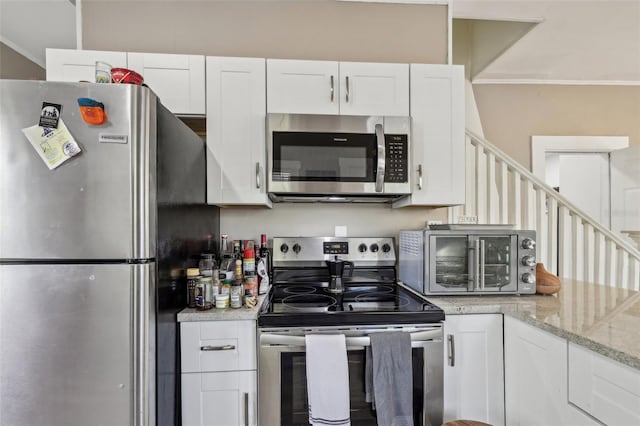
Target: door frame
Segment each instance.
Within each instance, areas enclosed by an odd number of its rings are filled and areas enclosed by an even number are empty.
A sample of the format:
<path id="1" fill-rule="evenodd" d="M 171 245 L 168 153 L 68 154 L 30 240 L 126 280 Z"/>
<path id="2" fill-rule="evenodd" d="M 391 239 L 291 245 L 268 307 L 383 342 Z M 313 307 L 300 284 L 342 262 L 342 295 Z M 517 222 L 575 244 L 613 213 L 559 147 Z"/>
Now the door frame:
<path id="1" fill-rule="evenodd" d="M 629 136 L 537 136 L 535 135 L 531 137 L 531 170 L 534 175 L 544 182 L 545 181 L 546 157 L 546 152 L 586 153 L 609 153 L 613 151 L 629 147 Z"/>

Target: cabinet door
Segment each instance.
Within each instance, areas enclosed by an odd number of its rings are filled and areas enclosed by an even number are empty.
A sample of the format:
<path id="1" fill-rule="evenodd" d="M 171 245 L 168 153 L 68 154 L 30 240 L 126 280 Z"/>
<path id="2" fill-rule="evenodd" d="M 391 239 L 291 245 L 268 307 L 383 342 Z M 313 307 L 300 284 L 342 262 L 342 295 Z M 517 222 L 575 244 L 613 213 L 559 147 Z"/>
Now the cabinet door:
<path id="1" fill-rule="evenodd" d="M 209 204 L 226 205 L 240 205 L 247 204 L 271 206 L 266 189 L 266 150 L 265 127 L 265 59 L 252 58 L 206 57 L 207 90 L 207 200 Z"/>
<path id="2" fill-rule="evenodd" d="M 113 68 L 122 67 L 127 68 L 127 56 L 126 52 L 63 49 L 58 49 L 46 48 L 46 81 L 56 81 L 75 82 L 82 81 L 95 82 L 95 65 L 96 61 L 100 61 L 110 64 Z"/>
<path id="3" fill-rule="evenodd" d="M 149 86 L 157 95 L 164 106 L 175 114 L 192 115 L 205 115 L 205 63 L 204 56 L 198 55 L 165 54 L 143 53 L 128 53 L 128 68 L 137 72 L 143 76 L 145 84 Z"/>
<path id="4" fill-rule="evenodd" d="M 605 424 L 618 425 L 640 425 L 640 371 L 612 360 L 578 345 L 569 343 L 569 401 Z"/>
<path id="5" fill-rule="evenodd" d="M 504 424 L 503 335 L 502 314 L 482 314 L 480 315 L 447 315 L 443 330 L 449 346 L 444 356 L 444 409 L 443 418 L 445 422 L 457 419 L 471 419 L 488 423 L 496 426 Z"/>
<path id="6" fill-rule="evenodd" d="M 372 115 L 409 116 L 409 64 L 342 62 L 340 62 L 339 66 L 340 94 L 340 115 Z"/>
<path id="7" fill-rule="evenodd" d="M 447 65 L 410 64 L 410 104 L 412 124 L 411 141 L 411 156 L 412 170 L 410 174 L 412 182 L 412 195 L 394 204 L 397 208 L 408 205 L 450 205 L 463 204 L 465 200 L 465 125 L 464 102 L 464 71 L 462 66 Z"/>
<path id="8" fill-rule="evenodd" d="M 338 114 L 340 98 L 338 76 L 338 62 L 297 60 L 287 60 L 267 59 L 267 112 L 272 113 L 330 114 Z"/>
<path id="9" fill-rule="evenodd" d="M 190 373 L 181 375 L 182 384 L 182 426 L 234 426 L 257 425 L 256 395 L 257 383 L 257 375 L 255 370 L 251 371 L 217 372 L 213 373 Z"/>
<path id="10" fill-rule="evenodd" d="M 536 328 L 516 319 L 505 317 L 504 321 L 505 331 L 504 335 L 505 345 L 505 400 L 507 425 L 563 425 L 570 424 L 568 419 L 567 374 L 567 344 L 566 340 Z"/>

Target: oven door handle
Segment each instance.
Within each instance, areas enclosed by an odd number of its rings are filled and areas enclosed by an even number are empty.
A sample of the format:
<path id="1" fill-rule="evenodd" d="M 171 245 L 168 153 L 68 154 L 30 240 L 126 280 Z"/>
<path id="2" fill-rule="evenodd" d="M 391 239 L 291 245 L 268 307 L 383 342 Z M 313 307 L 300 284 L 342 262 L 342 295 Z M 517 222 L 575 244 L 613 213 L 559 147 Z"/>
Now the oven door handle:
<path id="1" fill-rule="evenodd" d="M 269 334 L 265 333 L 260 336 L 260 345 L 280 345 L 305 347 L 305 336 L 296 336 L 277 334 Z M 441 339 L 443 334 L 441 329 L 429 330 L 411 333 L 412 346 L 419 346 L 419 343 L 425 341 Z M 360 336 L 358 337 L 346 337 L 346 347 L 359 346 L 365 347 L 371 344 L 369 336 Z"/>

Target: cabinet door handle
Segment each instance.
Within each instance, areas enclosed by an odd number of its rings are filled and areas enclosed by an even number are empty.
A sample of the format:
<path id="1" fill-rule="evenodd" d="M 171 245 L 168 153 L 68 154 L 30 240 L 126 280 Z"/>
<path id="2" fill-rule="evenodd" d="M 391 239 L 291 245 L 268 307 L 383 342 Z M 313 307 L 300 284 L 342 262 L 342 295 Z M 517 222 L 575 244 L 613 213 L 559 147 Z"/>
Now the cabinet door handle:
<path id="1" fill-rule="evenodd" d="M 256 171 L 255 169 L 256 177 L 256 188 L 259 189 L 260 189 L 261 185 L 260 174 L 260 163 L 258 162 L 256 162 Z"/>
<path id="2" fill-rule="evenodd" d="M 235 345 L 231 345 L 215 346 L 208 345 L 206 346 L 201 346 L 200 349 L 202 351 L 218 351 L 235 350 L 236 346 Z"/>
<path id="3" fill-rule="evenodd" d="M 454 336 L 448 333 L 447 338 L 448 362 L 449 366 L 454 367 L 455 365 L 455 347 Z"/>
<path id="4" fill-rule="evenodd" d="M 332 74 L 330 77 L 330 101 L 333 102 L 334 100 L 334 77 Z"/>
<path id="5" fill-rule="evenodd" d="M 347 104 L 349 101 L 350 93 L 349 78 L 350 77 L 346 76 L 346 96 L 345 96 Z"/>
<path id="6" fill-rule="evenodd" d="M 245 426 L 249 426 L 249 393 L 244 393 L 244 420 Z"/>
<path id="7" fill-rule="evenodd" d="M 423 165 L 419 164 L 417 169 L 418 177 L 418 189 L 421 190 L 422 190 L 423 184 L 423 175 L 422 166 Z"/>

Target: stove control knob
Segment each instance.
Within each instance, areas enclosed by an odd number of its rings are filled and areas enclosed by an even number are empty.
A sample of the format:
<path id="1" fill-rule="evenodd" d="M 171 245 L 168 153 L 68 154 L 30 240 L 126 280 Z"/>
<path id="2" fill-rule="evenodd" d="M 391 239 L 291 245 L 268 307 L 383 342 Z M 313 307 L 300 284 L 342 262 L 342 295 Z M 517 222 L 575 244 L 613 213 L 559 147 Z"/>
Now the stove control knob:
<path id="1" fill-rule="evenodd" d="M 283 243 L 280 247 L 280 251 L 283 253 L 287 253 L 289 249 L 288 245 L 285 243 Z"/>
<path id="2" fill-rule="evenodd" d="M 522 242 L 521 246 L 522 246 L 523 249 L 534 249 L 536 244 L 534 240 L 529 238 L 525 238 Z"/>
<path id="3" fill-rule="evenodd" d="M 530 273 L 524 273 L 521 278 L 523 282 L 527 283 L 528 284 L 534 284 L 536 281 L 535 275 Z"/>
<path id="4" fill-rule="evenodd" d="M 522 265 L 531 267 L 536 265 L 536 261 L 534 256 L 528 255 L 526 256 L 524 256 L 521 261 Z"/>
<path id="5" fill-rule="evenodd" d="M 386 243 L 382 245 L 382 251 L 385 253 L 387 253 L 391 251 L 391 246 L 388 244 Z"/>
<path id="6" fill-rule="evenodd" d="M 301 247 L 298 243 L 294 244 L 292 248 L 295 253 L 297 254 L 301 251 Z"/>
<path id="7" fill-rule="evenodd" d="M 379 248 L 378 244 L 374 243 L 369 247 L 369 248 L 371 252 L 375 253 L 378 252 Z"/>
<path id="8" fill-rule="evenodd" d="M 361 253 L 363 253 L 367 251 L 367 246 L 363 243 L 361 243 L 358 247 L 358 251 Z"/>

